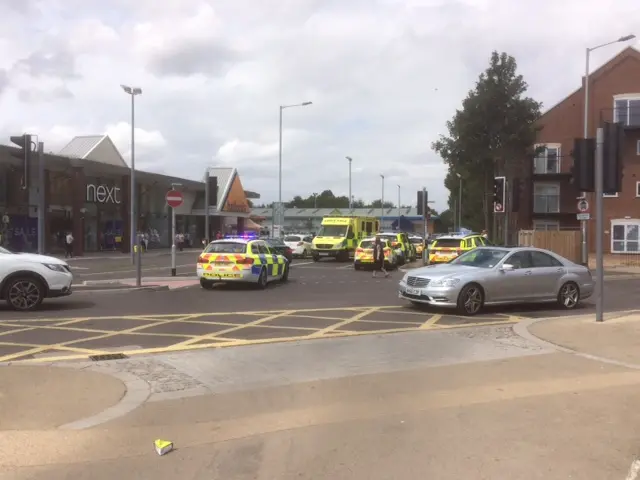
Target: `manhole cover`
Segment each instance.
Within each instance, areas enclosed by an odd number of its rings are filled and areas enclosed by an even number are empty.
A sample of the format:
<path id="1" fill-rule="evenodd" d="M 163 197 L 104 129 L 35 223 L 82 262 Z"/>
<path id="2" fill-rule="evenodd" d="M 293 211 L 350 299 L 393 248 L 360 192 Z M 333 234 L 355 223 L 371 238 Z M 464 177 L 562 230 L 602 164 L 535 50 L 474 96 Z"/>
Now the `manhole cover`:
<path id="1" fill-rule="evenodd" d="M 116 353 L 112 354 L 93 355 L 89 357 L 92 361 L 106 361 L 113 360 L 124 359 L 128 358 L 125 354 L 119 353 Z"/>

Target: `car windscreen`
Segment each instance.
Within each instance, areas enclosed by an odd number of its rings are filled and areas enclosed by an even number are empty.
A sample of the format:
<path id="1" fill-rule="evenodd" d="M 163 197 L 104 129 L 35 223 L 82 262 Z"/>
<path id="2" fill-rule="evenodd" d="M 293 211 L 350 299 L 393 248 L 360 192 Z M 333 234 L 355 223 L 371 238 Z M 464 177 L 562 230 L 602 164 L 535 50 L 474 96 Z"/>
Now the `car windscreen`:
<path id="1" fill-rule="evenodd" d="M 247 243 L 235 242 L 215 242 L 209 244 L 205 249 L 203 253 L 220 253 L 241 254 L 246 253 L 247 247 Z"/>
<path id="2" fill-rule="evenodd" d="M 441 239 L 436 239 L 434 244 L 433 245 L 434 248 L 442 247 L 445 248 L 460 248 L 461 244 L 461 240 L 459 239 L 447 239 L 439 238 Z"/>
<path id="3" fill-rule="evenodd" d="M 476 249 L 469 251 L 448 263 L 451 265 L 457 265 L 484 268 L 493 268 L 509 253 L 507 250 L 484 248 L 476 248 Z"/>
<path id="4" fill-rule="evenodd" d="M 410 240 L 411 243 L 416 244 L 421 244 L 425 241 L 421 238 L 411 237 Z"/>
<path id="5" fill-rule="evenodd" d="M 0 254 L 12 254 L 14 253 L 2 247 L 0 247 Z"/>
<path id="6" fill-rule="evenodd" d="M 285 246 L 284 241 L 280 239 L 266 239 L 266 242 L 270 245 L 276 247 L 280 247 Z"/>
<path id="7" fill-rule="evenodd" d="M 297 242 L 301 241 L 301 238 L 298 236 L 288 236 L 284 238 L 285 243 L 286 242 Z"/>
<path id="8" fill-rule="evenodd" d="M 317 237 L 342 237 L 346 236 L 347 230 L 348 227 L 343 225 L 323 225 L 318 233 Z"/>
<path id="9" fill-rule="evenodd" d="M 377 235 L 377 237 L 384 241 L 385 240 L 389 241 L 390 242 L 396 242 L 397 240 L 397 236 L 392 234 L 388 235 L 381 234 L 383 235 Z"/>
<path id="10" fill-rule="evenodd" d="M 361 242 L 359 247 L 363 249 L 372 249 L 373 247 L 373 240 L 365 240 Z"/>

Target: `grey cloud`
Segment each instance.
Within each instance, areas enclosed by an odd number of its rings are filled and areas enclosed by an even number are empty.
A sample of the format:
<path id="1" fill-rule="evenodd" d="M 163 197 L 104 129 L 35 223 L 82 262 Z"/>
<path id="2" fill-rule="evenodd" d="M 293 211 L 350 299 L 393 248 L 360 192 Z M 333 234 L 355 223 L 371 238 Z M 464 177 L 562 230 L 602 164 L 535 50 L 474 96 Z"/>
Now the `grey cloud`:
<path id="1" fill-rule="evenodd" d="M 75 71 L 75 58 L 70 52 L 63 49 L 59 49 L 50 53 L 39 51 L 34 52 L 25 58 L 18 61 L 13 67 L 19 70 L 23 70 L 30 75 L 34 77 L 41 77 L 45 76 L 69 79 L 78 77 Z"/>
<path id="2" fill-rule="evenodd" d="M 9 78 L 7 73 L 5 69 L 0 69 L 0 97 L 8 87 L 10 82 L 9 83 Z"/>
<path id="3" fill-rule="evenodd" d="M 210 76 L 222 76 L 232 64 L 240 58 L 239 54 L 229 47 L 217 41 L 209 40 L 207 41 L 196 41 L 180 44 L 169 50 L 157 53 L 150 61 L 148 65 L 150 71 L 159 76 L 188 76 L 198 74 Z"/>
<path id="4" fill-rule="evenodd" d="M 2 0 L 2 6 L 21 14 L 26 14 L 32 11 L 35 3 L 33 0 Z"/>
<path id="5" fill-rule="evenodd" d="M 65 86 L 60 86 L 55 88 L 46 90 L 30 89 L 31 90 L 23 89 L 18 90 L 18 98 L 25 103 L 37 103 L 69 99 L 74 97 L 73 93 Z"/>

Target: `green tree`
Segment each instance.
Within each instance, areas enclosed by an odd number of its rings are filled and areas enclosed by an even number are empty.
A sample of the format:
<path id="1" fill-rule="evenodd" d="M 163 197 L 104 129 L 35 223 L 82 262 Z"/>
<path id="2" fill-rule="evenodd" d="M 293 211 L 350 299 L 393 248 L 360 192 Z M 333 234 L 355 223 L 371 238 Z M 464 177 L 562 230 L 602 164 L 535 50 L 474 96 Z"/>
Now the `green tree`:
<path id="1" fill-rule="evenodd" d="M 459 197 L 459 189 L 462 184 L 462 226 L 476 230 L 489 229 L 492 222 L 492 203 L 493 177 L 504 174 L 510 180 L 517 177 L 524 158 L 530 158 L 537 131 L 536 122 L 540 117 L 541 103 L 525 96 L 528 86 L 522 76 L 518 74 L 516 60 L 507 54 L 494 51 L 491 56 L 489 66 L 479 77 L 474 89 L 469 92 L 461 107 L 446 125 L 448 132 L 432 144 L 432 149 L 440 155 L 449 168 L 445 180 L 445 185 L 449 190 L 449 209 L 453 211 Z"/>

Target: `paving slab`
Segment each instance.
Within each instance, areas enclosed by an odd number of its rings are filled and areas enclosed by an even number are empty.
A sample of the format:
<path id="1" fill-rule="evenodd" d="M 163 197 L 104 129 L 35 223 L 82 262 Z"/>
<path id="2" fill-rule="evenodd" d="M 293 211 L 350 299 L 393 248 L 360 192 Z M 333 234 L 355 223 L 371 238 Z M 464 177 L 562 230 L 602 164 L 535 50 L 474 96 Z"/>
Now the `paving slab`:
<path id="1" fill-rule="evenodd" d="M 46 366 L 26 366 L 10 365 L 0 367 L 0 430 L 39 429 L 54 428 L 67 423 L 94 415 L 118 403 L 125 394 L 125 386 L 122 381 L 112 376 L 92 371 Z"/>

